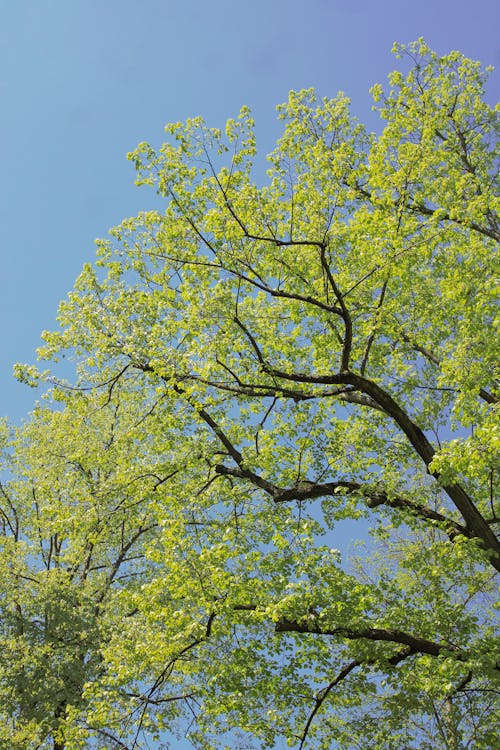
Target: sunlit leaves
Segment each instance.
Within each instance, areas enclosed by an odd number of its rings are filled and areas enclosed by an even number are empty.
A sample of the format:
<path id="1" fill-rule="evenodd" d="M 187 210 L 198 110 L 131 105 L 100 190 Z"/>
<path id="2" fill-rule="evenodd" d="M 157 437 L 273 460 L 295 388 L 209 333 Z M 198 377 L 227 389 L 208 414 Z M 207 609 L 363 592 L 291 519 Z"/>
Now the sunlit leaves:
<path id="1" fill-rule="evenodd" d="M 165 730 L 186 731 L 196 747 L 305 747 L 386 748 L 487 747 L 491 733 L 493 682 L 499 667 L 495 651 L 494 578 L 500 559 L 494 528 L 498 520 L 498 285 L 498 113 L 483 101 L 485 74 L 478 65 L 456 53 L 440 58 L 421 41 L 395 50 L 411 68 L 390 75 L 388 90 L 376 85 L 372 92 L 384 126 L 380 135 L 369 134 L 350 114 L 348 97 L 319 98 L 313 90 L 294 91 L 278 110 L 283 132 L 270 156 L 266 181 L 256 179 L 254 120 L 247 107 L 223 129 L 209 128 L 200 117 L 166 126 L 167 142 L 157 148 L 142 142 L 132 154 L 138 184 L 152 187 L 165 199 L 164 209 L 128 218 L 97 244 L 97 264 L 87 264 L 59 311 L 60 330 L 43 334 L 42 359 L 75 358 L 78 378 L 70 385 L 28 366 L 19 375 L 28 383 L 51 379 L 56 410 L 41 410 L 11 439 L 4 512 L 5 650 L 18 649 L 23 668 L 38 683 L 32 708 L 24 703 L 25 690 L 3 666 L 15 732 L 52 733 L 66 750 L 78 750 L 89 741 L 135 747 Z M 39 695 L 41 658 L 50 665 L 47 695 Z M 361 536 L 355 555 L 340 554 L 356 534 Z M 54 661 L 51 649 L 60 636 L 65 657 Z M 68 670 L 76 682 L 56 700 Z M 49 618 L 33 631 L 40 609 Z"/>

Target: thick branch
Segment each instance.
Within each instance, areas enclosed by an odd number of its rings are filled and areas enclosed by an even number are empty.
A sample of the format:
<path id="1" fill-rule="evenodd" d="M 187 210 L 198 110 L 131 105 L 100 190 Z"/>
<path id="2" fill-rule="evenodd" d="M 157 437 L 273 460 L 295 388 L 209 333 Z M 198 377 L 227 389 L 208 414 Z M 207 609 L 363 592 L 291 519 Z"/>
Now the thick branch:
<path id="1" fill-rule="evenodd" d="M 369 407 L 379 411 L 384 412 L 372 399 L 364 394 L 359 393 L 351 387 L 343 387 L 311 391 L 283 387 L 275 383 L 271 385 L 264 385 L 256 383 L 245 383 L 234 373 L 222 363 L 218 362 L 223 368 L 230 372 L 235 381 L 235 386 L 222 381 L 211 380 L 197 376 L 190 376 L 192 379 L 218 390 L 260 399 L 265 398 L 286 398 L 297 402 L 325 398 L 337 398 L 347 402 Z"/>
<path id="2" fill-rule="evenodd" d="M 288 373 L 272 367 L 265 362 L 263 355 L 250 333 L 248 333 L 262 367 L 263 371 L 275 377 L 295 382 L 334 385 L 351 385 L 356 390 L 369 397 L 382 410 L 396 422 L 426 466 L 430 474 L 438 481 L 440 476 L 438 472 L 429 468 L 436 452 L 420 427 L 414 422 L 389 393 L 372 380 L 352 372 L 343 372 L 332 375 L 307 374 L 303 373 Z M 473 535 L 482 540 L 486 548 L 492 552 L 491 562 L 495 568 L 500 571 L 500 544 L 495 534 L 463 488 L 457 484 L 441 484 L 443 488 L 460 512 L 466 523 L 467 528 Z"/>
<path id="3" fill-rule="evenodd" d="M 409 511 L 412 515 L 427 519 L 432 522 L 436 522 L 441 525 L 452 542 L 459 535 L 474 538 L 474 534 L 469 529 L 429 507 L 400 496 L 393 497 L 389 497 L 383 492 L 370 494 L 367 498 L 367 503 L 368 507 L 373 508 L 382 505 Z"/>
<path id="4" fill-rule="evenodd" d="M 402 430 L 425 464 L 430 474 L 439 480 L 439 473 L 429 468 L 435 453 L 434 449 L 423 432 L 409 417 L 392 397 L 373 381 L 353 373 L 347 373 L 344 381 L 351 384 L 374 399 L 394 420 Z M 500 544 L 494 533 L 470 498 L 459 484 L 442 484 L 443 488 L 462 515 L 466 523 L 467 528 L 483 541 L 486 547 L 493 553 L 491 561 L 495 568 L 500 571 Z"/>
<path id="5" fill-rule="evenodd" d="M 314 634 L 345 638 L 349 640 L 369 640 L 377 642 L 385 642 L 404 645 L 410 649 L 413 654 L 424 654 L 436 657 L 444 653 L 453 653 L 458 659 L 462 660 L 466 657 L 457 646 L 446 642 L 437 643 L 428 639 L 415 636 L 397 629 L 375 628 L 361 628 L 357 629 L 344 627 L 331 628 L 322 628 L 316 624 L 283 618 L 275 626 L 276 632 L 292 632 Z"/>
<path id="6" fill-rule="evenodd" d="M 348 372 L 331 375 L 310 375 L 299 373 L 287 373 L 263 364 L 263 370 L 277 377 L 296 382 L 317 383 L 336 385 L 344 384 L 351 385 L 357 390 L 371 398 L 380 408 L 396 422 L 426 466 L 429 472 L 435 479 L 439 480 L 439 473 L 429 468 L 435 454 L 434 449 L 422 430 L 410 418 L 389 393 L 382 388 L 375 382 L 353 372 Z M 457 484 L 441 484 L 443 488 L 462 515 L 469 530 L 477 537 L 482 540 L 486 548 L 493 552 L 491 561 L 496 570 L 500 570 L 500 543 L 492 530 L 463 488 Z"/>
<path id="7" fill-rule="evenodd" d="M 274 491 L 274 486 L 269 482 L 254 472 L 248 469 L 243 466 L 243 458 L 240 452 L 232 443 L 217 423 L 205 409 L 195 407 L 197 412 L 222 443 L 226 449 L 228 453 L 233 459 L 238 466 L 241 477 L 247 479 L 270 494 Z"/>
<path id="8" fill-rule="evenodd" d="M 408 511 L 413 515 L 429 521 L 439 523 L 452 542 L 459 535 L 475 538 L 473 534 L 464 526 L 425 505 L 400 496 L 390 497 L 383 491 L 376 491 L 368 485 L 346 480 L 324 483 L 302 481 L 289 488 L 282 488 L 259 477 L 260 482 L 257 486 L 262 487 L 272 498 L 276 502 L 285 502 L 311 500 L 341 494 L 357 493 L 363 496 L 369 508 L 375 508 L 381 505 Z M 234 468 L 219 464 L 215 468 L 216 474 L 251 480 L 247 472 Z"/>
<path id="9" fill-rule="evenodd" d="M 263 371 L 275 377 L 295 382 L 352 386 L 355 390 L 368 397 L 396 422 L 426 466 L 429 474 L 439 481 L 440 473 L 429 468 L 436 452 L 420 427 L 416 425 L 391 395 L 375 382 L 363 376 L 349 371 L 330 375 L 290 373 L 275 369 L 266 363 L 263 355 L 253 337 L 244 324 L 235 319 L 240 328 L 246 333 L 253 346 Z M 500 544 L 494 532 L 463 488 L 457 484 L 440 484 L 464 518 L 469 534 L 481 539 L 486 549 L 491 551 L 491 564 L 500 572 Z M 243 459 L 241 454 L 226 436 L 220 427 L 205 409 L 193 405 L 197 412 L 213 431 L 248 479 L 272 495 L 275 489 L 273 485 L 254 472 L 243 467 Z M 182 389 L 178 386 L 173 387 L 178 393 L 183 394 Z"/>
<path id="10" fill-rule="evenodd" d="M 340 308 L 341 314 L 344 324 L 344 337 L 341 358 L 341 371 L 346 371 L 349 367 L 350 356 L 352 347 L 352 321 L 350 313 L 344 301 L 343 296 L 340 291 L 331 272 L 329 265 L 326 259 L 326 250 L 324 246 L 321 249 L 321 263 L 323 270 L 336 298 Z"/>

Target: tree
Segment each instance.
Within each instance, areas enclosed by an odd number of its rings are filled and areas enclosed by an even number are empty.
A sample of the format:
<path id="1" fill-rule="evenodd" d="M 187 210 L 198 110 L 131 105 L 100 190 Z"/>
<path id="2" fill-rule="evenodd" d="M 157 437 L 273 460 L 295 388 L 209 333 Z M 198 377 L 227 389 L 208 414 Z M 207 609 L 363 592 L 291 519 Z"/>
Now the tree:
<path id="1" fill-rule="evenodd" d="M 166 127 L 170 139 L 157 150 L 143 143 L 130 156 L 138 171 L 138 184 L 154 186 L 167 206 L 126 220 L 98 245 L 98 263 L 86 266 L 59 313 L 60 331 L 45 333 L 41 356 L 49 361 L 70 353 L 78 362 L 77 396 L 63 381 L 53 381 L 53 394 L 65 407 L 48 418 L 75 438 L 83 478 L 109 460 L 116 480 L 109 502 L 135 509 L 107 527 L 102 546 L 109 572 L 125 548 L 120 523 L 127 524 L 129 540 L 141 528 L 140 574 L 125 585 L 105 584 L 93 648 L 97 659 L 53 722 L 60 747 L 138 747 L 141 735 L 185 725 L 195 747 L 281 747 L 283 742 L 298 748 L 491 748 L 499 660 L 493 584 L 500 565 L 495 498 L 499 469 L 498 286 L 498 111 L 484 103 L 485 71 L 456 52 L 439 58 L 421 41 L 395 51 L 414 63 L 408 73 L 392 73 L 388 92 L 371 90 L 384 125 L 381 135 L 370 134 L 350 115 L 348 98 L 319 99 L 312 90 L 293 92 L 278 110 L 284 131 L 270 157 L 269 182 L 260 188 L 251 177 L 256 147 L 251 116 L 246 108 L 220 132 L 198 118 Z M 103 451 L 98 427 L 90 436 L 75 434 L 73 413 L 80 403 L 93 423 L 121 410 L 125 426 L 118 454 Z M 333 548 L 347 521 L 367 539 L 351 560 Z M 73 461 L 65 449 L 62 464 L 50 458 L 49 486 L 58 486 L 62 468 Z M 19 376 L 30 382 L 53 377 L 25 367 Z M 76 493 L 77 514 L 88 500 Z"/>
<path id="2" fill-rule="evenodd" d="M 69 707 L 85 716 L 90 703 L 84 696 L 84 684 L 98 680 L 104 674 L 101 651 L 117 623 L 111 607 L 111 591 L 116 594 L 131 584 L 135 587 L 145 580 L 144 540 L 152 538 L 157 528 L 156 516 L 152 512 L 151 493 L 159 479 L 144 462 L 144 454 L 136 448 L 132 420 L 139 418 L 123 392 L 119 403 L 105 410 L 96 400 L 79 394 L 71 398 L 71 407 L 62 412 L 36 408 L 30 423 L 10 435 L 6 429 L 3 435 L 3 465 L 11 477 L 0 485 L 1 501 L 0 596 L 0 719 L 0 747 L 18 750 L 53 746 L 55 750 L 66 748 L 65 735 L 57 730 Z M 79 716 L 85 730 L 92 726 L 91 715 L 85 720 Z"/>

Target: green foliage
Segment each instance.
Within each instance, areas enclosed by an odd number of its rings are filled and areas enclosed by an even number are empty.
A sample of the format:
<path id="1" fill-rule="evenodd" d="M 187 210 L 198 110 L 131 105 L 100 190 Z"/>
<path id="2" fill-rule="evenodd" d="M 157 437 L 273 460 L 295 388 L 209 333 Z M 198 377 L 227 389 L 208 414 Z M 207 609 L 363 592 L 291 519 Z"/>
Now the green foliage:
<path id="1" fill-rule="evenodd" d="M 60 331 L 45 332 L 41 358 L 75 357 L 79 376 L 73 387 L 31 367 L 18 370 L 27 383 L 50 379 L 56 408 L 39 408 L 26 426 L 4 439 L 6 476 L 2 491 L 0 714 L 0 747 L 113 748 L 160 747 L 165 732 L 186 732 L 196 748 L 439 748 L 487 750 L 493 746 L 499 663 L 494 579 L 500 565 L 495 501 L 499 474 L 498 265 L 498 111 L 484 103 L 485 71 L 456 52 L 440 59 L 420 41 L 396 52 L 414 63 L 408 73 L 392 73 L 387 92 L 375 85 L 372 96 L 385 125 L 380 135 L 369 134 L 350 114 L 346 95 L 320 100 L 312 90 L 293 92 L 278 110 L 284 131 L 269 159 L 268 181 L 260 187 L 251 175 L 256 146 L 251 115 L 247 107 L 221 131 L 207 127 L 201 118 L 167 126 L 168 141 L 158 149 L 144 143 L 128 156 L 137 166 L 137 183 L 154 187 L 165 200 L 165 210 L 127 219 L 98 244 L 97 263 L 86 266 L 59 312 Z M 364 539 L 351 558 L 339 553 L 346 529 Z"/>

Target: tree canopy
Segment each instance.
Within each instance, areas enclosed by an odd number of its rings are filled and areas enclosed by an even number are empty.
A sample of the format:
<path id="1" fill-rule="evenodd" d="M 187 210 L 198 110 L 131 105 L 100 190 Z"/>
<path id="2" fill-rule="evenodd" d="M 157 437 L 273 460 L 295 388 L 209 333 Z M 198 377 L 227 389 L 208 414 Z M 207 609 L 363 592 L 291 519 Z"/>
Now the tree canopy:
<path id="1" fill-rule="evenodd" d="M 256 178 L 254 123 L 247 107 L 221 131 L 198 118 L 166 126 L 168 140 L 157 149 L 143 142 L 129 156 L 137 168 L 137 184 L 154 187 L 166 206 L 128 219 L 97 243 L 97 262 L 86 265 L 59 313 L 60 330 L 45 333 L 40 357 L 52 363 L 52 372 L 20 366 L 18 376 L 28 382 L 50 381 L 52 403 L 37 407 L 26 426 L 3 433 L 0 692 L 0 747 L 63 750 L 162 747 L 173 734 L 187 735 L 195 748 L 333 748 L 488 750 L 494 743 L 500 661 L 494 580 L 500 568 L 497 492 L 500 469 L 498 306 L 499 109 L 485 103 L 486 70 L 455 51 L 441 58 L 422 42 L 394 48 L 403 68 L 371 91 L 382 122 L 380 134 L 369 133 L 350 113 L 348 97 L 321 98 L 312 90 L 294 91 L 278 110 L 283 132 L 270 156 L 266 180 Z M 59 358 L 74 358 L 78 373 L 70 383 L 56 377 Z"/>

